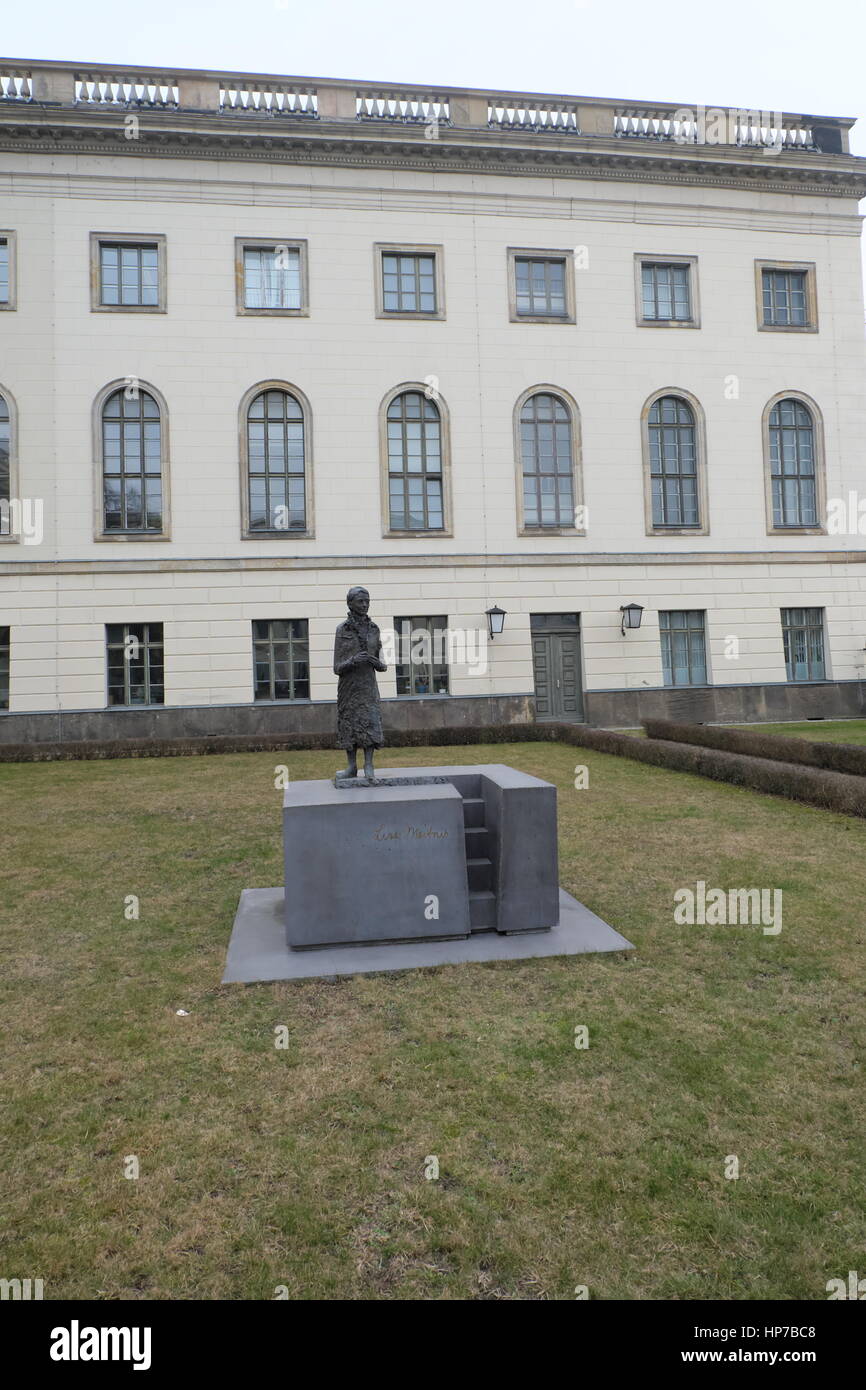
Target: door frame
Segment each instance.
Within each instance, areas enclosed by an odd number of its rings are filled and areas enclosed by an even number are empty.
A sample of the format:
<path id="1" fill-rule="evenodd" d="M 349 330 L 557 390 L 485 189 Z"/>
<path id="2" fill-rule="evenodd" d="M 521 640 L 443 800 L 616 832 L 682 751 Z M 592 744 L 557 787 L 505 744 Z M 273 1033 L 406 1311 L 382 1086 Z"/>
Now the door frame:
<path id="1" fill-rule="evenodd" d="M 530 642 L 533 665 L 533 697 L 536 702 L 535 717 L 537 722 L 557 722 L 580 723 L 586 722 L 585 703 L 585 689 L 583 677 L 582 630 L 581 615 L 577 612 L 577 626 L 546 627 L 542 629 L 530 630 Z M 539 715 L 537 707 L 535 656 L 532 644 L 536 637 L 563 637 L 568 636 L 576 639 L 577 659 L 577 683 L 580 712 L 578 716 L 571 716 L 564 712 L 560 714 Z M 530 626 L 532 616 L 545 616 L 542 614 L 530 615 Z"/>

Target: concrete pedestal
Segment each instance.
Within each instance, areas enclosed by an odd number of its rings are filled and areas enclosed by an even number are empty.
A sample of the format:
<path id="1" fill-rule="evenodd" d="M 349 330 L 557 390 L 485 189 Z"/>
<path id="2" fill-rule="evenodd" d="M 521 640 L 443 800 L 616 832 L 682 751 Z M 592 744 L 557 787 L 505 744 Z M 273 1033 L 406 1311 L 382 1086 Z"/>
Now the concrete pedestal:
<path id="1" fill-rule="evenodd" d="M 550 784 L 501 764 L 384 769 L 375 785 L 335 786 L 334 781 L 293 782 L 285 792 L 283 811 L 285 888 L 248 889 L 242 893 L 230 945 L 224 982 L 305 978 L 438 964 L 631 949 L 628 941 L 558 887 L 556 788 Z"/>
<path id="2" fill-rule="evenodd" d="M 463 797 L 451 783 L 337 787 L 330 780 L 293 783 L 285 791 L 283 818 L 286 939 L 292 949 L 376 942 L 465 937 L 470 933 L 470 922 L 464 835 Z"/>

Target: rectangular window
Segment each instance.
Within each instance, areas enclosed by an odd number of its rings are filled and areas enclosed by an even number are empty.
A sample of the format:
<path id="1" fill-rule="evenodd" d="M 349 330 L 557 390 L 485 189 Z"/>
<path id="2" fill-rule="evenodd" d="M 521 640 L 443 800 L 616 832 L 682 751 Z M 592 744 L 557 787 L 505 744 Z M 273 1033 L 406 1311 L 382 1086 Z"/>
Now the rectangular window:
<path id="1" fill-rule="evenodd" d="M 435 617 L 395 618 L 395 632 L 397 641 L 396 686 L 398 696 L 449 694 L 449 680 L 447 634 L 447 616 Z"/>
<path id="2" fill-rule="evenodd" d="M 163 627 L 161 623 L 128 623 L 106 625 L 106 636 L 108 679 L 108 705 L 115 707 L 130 707 L 146 705 L 162 705 L 164 700 Z"/>
<path id="3" fill-rule="evenodd" d="M 0 237 L 0 306 L 7 307 L 10 299 L 10 266 L 9 243 L 5 237 Z"/>
<path id="4" fill-rule="evenodd" d="M 242 315 L 308 316 L 307 244 L 305 240 L 291 240 L 235 238 L 235 267 L 237 294 L 237 312 Z"/>
<path id="5" fill-rule="evenodd" d="M 824 610 L 820 608 L 783 608 L 781 613 L 787 680 L 792 681 L 820 681 L 826 678 L 824 651 Z"/>
<path id="6" fill-rule="evenodd" d="M 804 326 L 807 322 L 806 272 L 795 272 L 771 270 L 763 270 L 763 299 L 764 323 L 768 325 L 785 326 Z"/>
<path id="7" fill-rule="evenodd" d="M 304 619 L 283 619 L 279 620 L 253 620 L 252 625 L 254 671 L 254 698 L 258 701 L 272 701 L 309 699 L 310 686 L 308 621 Z"/>
<path id="8" fill-rule="evenodd" d="M 435 261 L 433 256 L 410 255 L 383 253 L 382 264 L 383 290 L 383 306 L 386 313 L 433 313 L 436 309 L 435 273 Z"/>
<path id="9" fill-rule="evenodd" d="M 300 250 L 295 247 L 245 247 L 244 252 L 244 304 L 247 309 L 300 309 L 301 303 Z"/>
<path id="10" fill-rule="evenodd" d="M 705 612 L 696 610 L 674 611 L 660 611 L 659 616 L 664 682 L 665 686 L 687 686 L 707 684 L 707 670 L 705 640 Z"/>
<path id="11" fill-rule="evenodd" d="M 0 709 L 9 710 L 10 665 L 10 629 L 7 625 L 0 628 Z"/>
<path id="12" fill-rule="evenodd" d="M 157 244 L 120 244 L 100 243 L 100 270 L 101 302 L 102 306 L 139 307 L 157 307 L 159 300 L 159 252 Z"/>
<path id="13" fill-rule="evenodd" d="M 518 317 L 568 317 L 566 290 L 566 260 L 558 258 L 534 258 L 515 256 L 514 263 L 516 313 Z"/>
<path id="14" fill-rule="evenodd" d="M 657 322 L 672 321 L 689 322 L 692 318 L 690 283 L 690 268 L 689 264 L 643 262 L 641 268 L 642 312 L 644 321 Z"/>
<path id="15" fill-rule="evenodd" d="M 376 288 L 376 315 L 381 318 L 421 318 L 444 319 L 443 247 L 439 246 L 405 246 L 377 243 L 374 247 Z"/>
<path id="16" fill-rule="evenodd" d="M 789 331 L 817 331 L 817 313 L 815 267 L 814 263 L 797 263 L 758 261 L 756 265 L 758 304 L 758 324 L 761 329 Z"/>

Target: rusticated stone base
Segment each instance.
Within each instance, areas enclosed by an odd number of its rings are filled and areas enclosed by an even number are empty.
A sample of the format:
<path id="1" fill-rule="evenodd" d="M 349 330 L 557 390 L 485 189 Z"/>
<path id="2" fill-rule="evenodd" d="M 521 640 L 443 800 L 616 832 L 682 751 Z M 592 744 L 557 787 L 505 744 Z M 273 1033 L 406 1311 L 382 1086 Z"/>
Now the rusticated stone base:
<path id="1" fill-rule="evenodd" d="M 335 748 L 335 706 L 333 702 L 303 702 L 278 705 L 193 706 L 36 713 L 0 713 L 0 761 L 64 757 L 123 756 L 128 753 L 177 754 L 250 748 L 294 747 Z M 688 722 L 724 723 L 781 722 L 814 718 L 837 719 L 866 717 L 866 683 L 859 681 L 830 681 L 812 684 L 785 683 L 670 689 L 587 691 L 584 695 L 586 723 L 592 727 L 637 728 L 644 718 L 665 718 Z M 382 709 L 387 747 L 464 743 L 463 734 L 483 728 L 515 731 L 536 723 L 534 697 L 528 693 L 502 696 L 448 697 L 383 700 Z"/>

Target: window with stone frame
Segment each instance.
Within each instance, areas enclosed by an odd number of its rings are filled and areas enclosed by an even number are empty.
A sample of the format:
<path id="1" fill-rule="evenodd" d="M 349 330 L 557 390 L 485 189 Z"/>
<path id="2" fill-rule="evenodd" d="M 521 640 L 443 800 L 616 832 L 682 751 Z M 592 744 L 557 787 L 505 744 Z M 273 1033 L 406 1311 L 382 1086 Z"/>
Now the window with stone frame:
<path id="1" fill-rule="evenodd" d="M 389 523 L 391 531 L 439 531 L 444 530 L 443 492 L 442 422 L 440 412 L 435 402 L 418 390 L 399 393 L 389 404 L 386 412 L 389 502 Z"/>
<path id="2" fill-rule="evenodd" d="M 695 415 L 689 403 L 681 397 L 671 395 L 658 398 L 650 408 L 648 419 L 649 462 L 652 508 L 652 523 L 654 527 L 698 528 L 701 524 L 698 471 L 698 442 Z"/>
<path id="3" fill-rule="evenodd" d="M 824 639 L 824 609 L 812 607 L 798 607 L 781 609 L 784 651 L 787 677 L 790 682 L 819 681 L 826 679 Z"/>
<path id="4" fill-rule="evenodd" d="M 121 387 L 108 396 L 101 409 L 104 534 L 162 533 L 163 528 L 163 449 L 161 412 L 158 402 L 147 390 Z"/>
<path id="5" fill-rule="evenodd" d="M 147 622 L 107 624 L 106 639 L 108 681 L 108 706 L 113 707 L 130 707 L 164 704 L 163 624 Z"/>
<path id="6" fill-rule="evenodd" d="M 442 695 L 449 694 L 448 623 L 446 616 L 428 617 L 399 617 L 395 619 L 396 657 L 396 687 L 398 696 Z"/>
<path id="7" fill-rule="evenodd" d="M 10 695 L 10 626 L 0 626 L 0 709 L 8 711 Z"/>
<path id="8" fill-rule="evenodd" d="M 698 610 L 659 611 L 659 619 L 664 685 L 669 686 L 691 686 L 707 684 L 707 672 L 705 622 L 705 612 Z"/>
<path id="9" fill-rule="evenodd" d="M 308 619 L 288 619 L 252 620 L 254 676 L 254 699 L 261 702 L 308 699 L 310 694 L 309 638 Z"/>
<path id="10" fill-rule="evenodd" d="M 811 411 L 803 402 L 795 398 L 786 398 L 773 404 L 769 417 L 770 476 L 772 493 L 773 526 L 777 528 L 790 527 L 794 528 L 813 527 L 819 525 L 816 463 L 815 426 Z"/>

